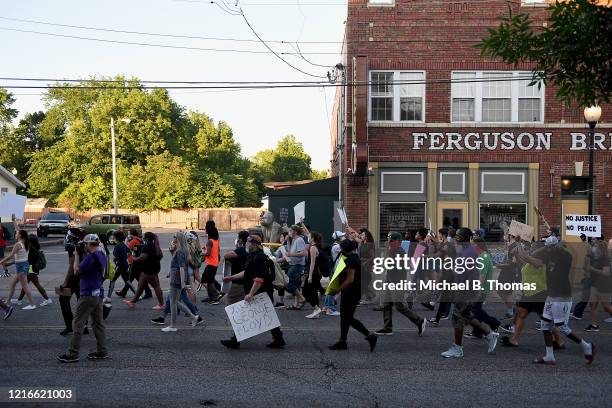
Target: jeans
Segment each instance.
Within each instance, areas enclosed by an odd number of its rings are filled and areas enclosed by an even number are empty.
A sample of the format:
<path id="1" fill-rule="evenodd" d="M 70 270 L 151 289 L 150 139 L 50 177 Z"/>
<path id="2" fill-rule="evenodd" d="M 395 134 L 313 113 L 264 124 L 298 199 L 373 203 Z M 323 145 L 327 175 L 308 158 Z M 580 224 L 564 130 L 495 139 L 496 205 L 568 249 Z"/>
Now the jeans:
<path id="1" fill-rule="evenodd" d="M 183 293 L 187 292 L 183 289 L 172 287 L 170 287 L 169 293 L 170 313 L 171 319 L 170 324 L 171 328 L 175 326 L 177 313 L 177 307 L 181 309 L 185 314 L 192 318 L 194 317 L 189 308 L 179 301 Z"/>
<path id="2" fill-rule="evenodd" d="M 335 296 L 326 295 L 324 301 L 324 305 L 329 311 L 333 312 L 337 311 Z"/>
<path id="3" fill-rule="evenodd" d="M 289 282 L 287 286 L 287 291 L 293 294 L 301 288 L 301 279 L 304 269 L 304 265 L 291 265 L 288 270 Z"/>
<path id="4" fill-rule="evenodd" d="M 188 308 L 190 312 L 194 315 L 198 315 L 198 309 L 190 300 L 186 290 L 183 290 L 180 295 L 180 299 L 179 303 L 181 303 Z M 164 318 L 170 314 L 170 294 L 166 298 L 165 307 L 163 313 Z"/>
<path id="5" fill-rule="evenodd" d="M 73 335 L 70 343 L 69 354 L 78 356 L 84 328 L 90 315 L 92 319 L 92 326 L 97 344 L 97 352 L 104 355 L 107 353 L 106 342 L 105 327 L 103 321 L 103 299 L 97 296 L 81 296 L 78 301 L 72 327 L 73 327 Z"/>

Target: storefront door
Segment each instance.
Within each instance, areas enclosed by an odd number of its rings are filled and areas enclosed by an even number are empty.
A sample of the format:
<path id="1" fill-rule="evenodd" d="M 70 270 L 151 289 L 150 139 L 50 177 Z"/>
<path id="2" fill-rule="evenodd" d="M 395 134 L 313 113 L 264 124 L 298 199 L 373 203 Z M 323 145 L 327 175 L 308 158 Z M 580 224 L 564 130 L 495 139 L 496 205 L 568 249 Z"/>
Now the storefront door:
<path id="1" fill-rule="evenodd" d="M 562 216 L 561 223 L 562 239 L 569 243 L 574 242 L 581 242 L 580 237 L 576 236 L 566 235 L 565 232 L 566 227 L 565 224 L 565 218 L 567 214 L 579 214 L 581 215 L 588 214 L 588 200 L 574 200 L 562 200 Z"/>
<path id="2" fill-rule="evenodd" d="M 455 229 L 468 226 L 468 202 L 458 202 L 438 201 L 438 211 L 437 216 L 438 224 L 437 228 L 449 228 L 451 227 Z"/>

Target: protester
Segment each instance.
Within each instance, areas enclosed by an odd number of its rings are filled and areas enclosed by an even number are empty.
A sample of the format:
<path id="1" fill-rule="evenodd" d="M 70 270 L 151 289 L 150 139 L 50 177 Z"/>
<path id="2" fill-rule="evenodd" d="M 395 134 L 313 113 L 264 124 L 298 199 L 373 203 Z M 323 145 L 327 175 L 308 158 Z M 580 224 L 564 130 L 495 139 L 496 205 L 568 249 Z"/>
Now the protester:
<path id="1" fill-rule="evenodd" d="M 287 256 L 289 249 L 289 233 L 286 231 L 282 231 L 280 238 L 280 245 L 274 254 L 277 262 L 284 273 L 287 274 L 289 267 L 289 259 Z M 274 307 L 278 309 L 284 309 L 285 307 L 284 300 L 286 287 L 276 288 L 278 295 L 278 302 L 274 303 Z"/>
<path id="2" fill-rule="evenodd" d="M 198 316 L 192 313 L 189 308 L 179 301 L 184 296 L 186 297 L 185 288 L 189 281 L 187 272 L 188 266 L 188 248 L 185 235 L 181 230 L 173 238 L 173 243 L 176 247 L 171 261 L 170 270 L 170 286 L 168 303 L 169 303 L 171 319 L 170 324 L 162 329 L 163 332 L 177 332 L 176 324 L 177 308 L 180 308 L 191 320 L 193 326 L 197 325 L 199 321 Z"/>
<path id="3" fill-rule="evenodd" d="M 375 349 L 378 338 L 376 334 L 370 331 L 358 320 L 354 316 L 357 307 L 361 297 L 361 262 L 356 252 L 358 245 L 355 241 L 349 240 L 343 240 L 340 245 L 343 259 L 345 267 L 337 273 L 334 271 L 334 280 L 337 280 L 337 284 L 333 288 L 331 283 L 327 290 L 326 294 L 332 295 L 341 294 L 340 305 L 341 310 L 340 314 L 341 326 L 339 341 L 328 348 L 331 350 L 347 350 L 347 339 L 349 328 L 351 326 L 356 330 L 363 334 L 368 342 L 371 352 Z M 339 267 L 343 264 L 339 263 Z"/>
<path id="4" fill-rule="evenodd" d="M 446 358 L 462 358 L 464 354 L 462 344 L 464 327 L 469 324 L 483 332 L 488 344 L 488 352 L 492 353 L 496 347 L 499 334 L 493 331 L 481 323 L 474 317 L 473 308 L 476 297 L 475 291 L 471 290 L 467 290 L 460 293 L 455 293 L 455 298 L 452 318 L 454 329 L 454 342 L 450 349 L 440 354 Z M 454 278 L 455 283 L 464 284 L 470 280 L 474 280 L 479 274 L 475 267 L 478 253 L 470 241 L 472 234 L 471 230 L 467 228 L 461 228 L 456 231 L 455 240 L 457 244 L 457 258 L 463 258 L 463 263 L 466 267 L 464 272 L 455 271 Z M 468 264 L 474 265 L 468 268 Z"/>
<path id="5" fill-rule="evenodd" d="M 219 232 L 215 226 L 211 226 L 206 230 L 208 238 L 204 251 L 205 261 L 206 265 L 201 279 L 202 283 L 207 285 L 208 298 L 210 303 L 215 305 L 220 303 L 221 300 L 225 294 L 220 292 L 221 286 L 215 277 L 217 272 L 220 258 L 219 245 Z"/>
<path id="6" fill-rule="evenodd" d="M 591 364 L 594 360 L 596 348 L 594 344 L 587 342 L 573 333 L 568 324 L 572 301 L 571 292 L 571 286 L 569 277 L 572 261 L 572 255 L 560 245 L 556 236 L 552 235 L 545 239 L 545 247 L 538 250 L 533 255 L 529 255 L 522 247 L 518 247 L 517 256 L 523 261 L 537 267 L 546 266 L 546 280 L 548 291 L 541 323 L 546 349 L 545 356 L 536 358 L 533 362 L 537 364 L 556 365 L 553 344 L 552 331 L 555 326 L 568 338 L 581 346 L 587 364 Z"/>
<path id="7" fill-rule="evenodd" d="M 262 243 L 262 237 L 257 234 L 253 234 L 248 239 L 246 248 L 249 254 L 245 266 L 244 271 L 234 275 L 224 277 L 223 280 L 227 282 L 232 282 L 242 280 L 244 286 L 245 302 L 250 302 L 255 295 L 262 293 L 266 293 L 273 302 L 273 285 L 272 285 L 274 273 L 270 269 L 268 262 L 271 262 L 268 257 L 264 253 Z M 266 345 L 267 347 L 277 349 L 283 348 L 286 344 L 280 327 L 276 327 L 270 331 L 274 341 Z M 238 349 L 240 345 L 235 336 L 228 340 L 222 340 L 221 344 L 230 349 Z"/>
<path id="8" fill-rule="evenodd" d="M 404 315 L 417 326 L 419 336 L 423 335 L 426 325 L 426 321 L 407 306 L 405 302 L 406 291 L 386 289 L 382 294 L 384 327 L 376 332 L 377 335 L 384 335 L 388 336 L 393 334 L 392 312 L 393 306 L 400 313 Z M 403 248 L 401 247 L 402 237 L 399 232 L 390 232 L 388 236 L 386 257 L 393 259 L 397 257 L 403 258 L 406 254 Z M 408 271 L 395 265 L 387 271 L 386 279 L 387 283 L 396 285 L 408 279 Z"/>
<path id="9" fill-rule="evenodd" d="M 18 282 L 20 283 L 22 288 L 26 295 L 30 304 L 22 308 L 24 310 L 29 310 L 36 309 L 31 292 L 28 286 L 27 276 L 29 269 L 28 257 L 30 246 L 30 242 L 28 234 L 25 230 L 19 230 L 17 234 L 17 240 L 10 254 L 1 259 L 0 260 L 0 265 L 5 266 L 12 257 L 16 268 L 16 273 L 9 284 L 8 289 L 8 294 L 7 301 L 13 303 L 14 299 L 12 297 Z M 17 230 L 17 222 L 14 221 L 16 232 Z"/>
<path id="10" fill-rule="evenodd" d="M 331 270 L 335 271 L 339 261 L 342 252 L 340 244 L 346 239 L 346 234 L 340 231 L 336 231 L 332 234 L 332 238 L 334 242 L 331 249 L 331 257 L 330 262 L 332 266 Z M 325 297 L 325 301 L 323 311 L 328 316 L 340 316 L 340 313 L 337 309 L 335 296 L 333 296 L 326 294 Z"/>
<path id="11" fill-rule="evenodd" d="M 302 278 L 306 261 L 305 260 L 307 254 L 306 245 L 303 239 L 299 234 L 302 232 L 302 228 L 297 225 L 291 225 L 290 232 L 289 249 L 287 255 L 289 262 L 289 267 L 288 272 L 289 282 L 286 290 L 294 296 L 294 301 L 293 306 L 287 307 L 287 310 L 301 310 L 305 304 L 306 300 L 301 292 Z"/>
<path id="12" fill-rule="evenodd" d="M 126 238 L 124 233 L 120 230 L 114 232 L 116 243 L 113 249 L 113 260 L 115 268 L 115 273 L 111 280 L 110 280 L 107 298 L 104 298 L 105 302 L 110 303 L 113 292 L 114 291 L 115 283 L 119 277 L 123 278 L 125 295 L 130 290 L 134 293 L 136 292 L 130 282 L 129 274 L 128 253 L 128 249 L 126 243 L 124 242 Z M 123 291 L 118 291 L 116 294 L 120 296 Z"/>
<path id="13" fill-rule="evenodd" d="M 77 297 L 77 303 L 80 296 L 80 280 L 74 273 L 75 258 L 79 257 L 77 248 L 80 244 L 83 232 L 77 228 L 70 228 L 66 234 L 64 243 L 65 249 L 68 255 L 68 268 L 63 282 L 58 288 L 59 301 L 65 325 L 65 329 L 59 335 L 66 336 L 73 332 L 73 315 L 70 302 L 73 294 Z M 88 328 L 84 327 L 84 334 L 88 334 Z"/>
<path id="14" fill-rule="evenodd" d="M 355 238 L 359 245 L 358 252 L 362 265 L 362 299 L 360 302 L 361 305 L 370 305 L 375 303 L 376 292 L 372 286 L 372 282 L 374 278 L 373 271 L 372 273 L 374 259 L 376 255 L 375 243 L 371 232 L 366 228 L 361 228 Z"/>
<path id="15" fill-rule="evenodd" d="M 238 236 L 235 249 L 224 254 L 224 259 L 231 262 L 231 275 L 236 275 L 243 271 L 248 257 L 248 253 L 246 246 L 249 236 L 249 231 L 243 230 L 238 233 Z M 227 296 L 227 304 L 230 305 L 243 300 L 245 295 L 243 281 L 241 280 L 235 280 L 231 283 L 229 292 Z"/>
<path id="16" fill-rule="evenodd" d="M 309 256 L 310 260 L 308 270 L 308 276 L 303 288 L 303 293 L 307 301 L 314 309 L 312 313 L 306 316 L 306 318 L 311 319 L 320 318 L 321 312 L 319 298 L 319 294 L 324 292 L 321 285 L 322 271 L 322 262 L 327 262 L 324 256 L 320 257 L 322 254 L 322 243 L 323 239 L 321 234 L 313 230 L 310 235 L 311 236 L 309 252 Z"/>
<path id="17" fill-rule="evenodd" d="M 162 310 L 164 307 L 164 302 L 158 275 L 161 269 L 161 261 L 163 254 L 157 235 L 151 232 L 144 233 L 144 246 L 140 255 L 133 260 L 134 263 L 139 264 L 142 271 L 139 278 L 138 288 L 132 299 L 123 301 L 132 309 L 138 301 L 146 285 L 149 284 L 154 290 L 159 303 L 152 308 L 155 310 Z"/>
<path id="18" fill-rule="evenodd" d="M 45 259 L 42 253 L 40 244 L 38 238 L 35 234 L 29 234 L 30 244 L 30 248 L 28 252 L 28 262 L 30 266 L 27 276 L 27 282 L 33 284 L 44 299 L 42 303 L 38 306 L 45 306 L 53 303 L 51 298 L 47 294 L 47 293 L 40 283 L 38 278 L 40 270 L 47 265 L 41 265 L 41 259 Z M 17 304 L 20 304 L 25 295 L 25 291 L 21 288 L 21 292 L 18 298 Z"/>
<path id="19" fill-rule="evenodd" d="M 125 298 L 129 289 L 135 291 L 131 284 L 134 279 L 138 281 L 142 271 L 140 263 L 134 263 L 134 258 L 140 256 L 144 243 L 142 239 L 138 235 L 138 231 L 134 228 L 130 229 L 126 238 L 126 245 L 128 253 L 127 257 L 129 276 L 129 280 L 130 286 L 126 285 L 121 291 L 115 292 L 118 296 Z M 145 293 L 144 298 L 149 298 L 153 296 L 147 284 L 145 285 Z"/>
<path id="20" fill-rule="evenodd" d="M 78 362 L 81 339 L 85 328 L 87 319 L 91 316 L 93 329 L 97 344 L 97 351 L 88 354 L 88 359 L 108 359 L 106 344 L 106 333 L 103 321 L 103 301 L 104 295 L 103 282 L 107 261 L 104 251 L 99 251 L 100 239 L 96 234 L 89 234 L 83 239 L 87 256 L 80 262 L 79 257 L 75 257 L 73 267 L 74 275 L 80 278 L 80 296 L 78 300 L 73 325 L 73 334 L 68 352 L 57 357 L 60 362 L 67 363 Z"/>
<path id="21" fill-rule="evenodd" d="M 5 257 L 5 249 L 10 239 L 10 233 L 7 227 L 1 224 L 0 225 L 0 259 Z M 10 273 L 7 267 L 3 265 L 3 277 L 9 277 Z"/>
<path id="22" fill-rule="evenodd" d="M 430 250 L 430 256 L 441 259 L 442 264 L 447 257 L 455 258 L 455 245 L 448 241 L 449 232 L 446 228 L 438 229 L 437 235 Z M 451 307 L 452 293 L 447 290 L 442 290 L 440 294 L 438 309 L 435 316 L 431 317 L 429 321 L 432 326 L 438 326 L 440 321 L 448 319 Z M 439 272 L 439 279 L 441 283 L 452 283 L 454 279 L 452 270 L 448 268 L 441 268 Z"/>
<path id="23" fill-rule="evenodd" d="M 200 277 L 200 271 L 204 258 L 200 241 L 197 232 L 192 230 L 186 236 L 189 251 L 188 260 L 188 269 L 187 273 L 191 280 L 193 277 L 193 283 L 198 282 L 197 288 L 193 288 L 190 284 L 187 288 L 187 293 L 191 303 L 197 303 L 196 294 L 200 289 L 202 285 Z M 206 302 L 208 300 L 203 298 L 202 302 Z"/>
<path id="24" fill-rule="evenodd" d="M 598 305 L 601 304 L 603 308 L 611 317 L 604 320 L 607 322 L 612 322 L 612 307 L 610 304 L 610 295 L 612 292 L 612 278 L 611 269 L 612 265 L 610 253 L 604 240 L 603 235 L 595 240 L 589 257 L 590 259 L 587 272 L 590 274 L 592 283 L 589 300 L 591 324 L 584 330 L 588 332 L 599 332 L 599 323 L 597 311 Z"/>

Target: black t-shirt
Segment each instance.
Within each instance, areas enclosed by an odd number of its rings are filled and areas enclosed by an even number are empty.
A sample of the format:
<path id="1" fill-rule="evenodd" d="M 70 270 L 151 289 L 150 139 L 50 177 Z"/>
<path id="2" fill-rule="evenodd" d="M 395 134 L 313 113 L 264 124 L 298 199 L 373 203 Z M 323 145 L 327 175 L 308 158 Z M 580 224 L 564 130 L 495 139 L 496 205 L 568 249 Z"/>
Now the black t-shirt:
<path id="1" fill-rule="evenodd" d="M 231 267 L 231 275 L 235 275 L 243 271 L 245 267 L 246 262 L 248 255 L 248 253 L 244 247 L 238 247 L 233 251 L 238 257 L 230 259 Z M 243 279 L 233 281 L 234 284 L 243 284 Z"/>
<path id="2" fill-rule="evenodd" d="M 553 297 L 571 297 L 570 273 L 572 261 L 572 255 L 567 251 L 559 247 L 552 248 L 544 248 L 535 252 L 534 256 L 543 261 L 546 266 L 546 277 L 548 296 Z"/>
<path id="3" fill-rule="evenodd" d="M 355 271 L 353 283 L 350 286 L 343 290 L 342 294 L 343 298 L 347 296 L 352 298 L 359 299 L 361 296 L 361 262 L 358 254 L 352 253 L 345 259 L 345 263 L 346 267 L 340 274 L 339 279 L 341 284 L 346 280 L 347 276 L 347 270 L 352 269 Z"/>
<path id="4" fill-rule="evenodd" d="M 265 282 L 265 277 L 267 257 L 262 251 L 257 251 L 249 254 L 245 264 L 243 285 L 244 285 L 245 294 L 248 294 L 251 290 L 255 279 L 259 278 L 264 282 L 256 294 L 267 292 L 273 289 L 270 282 Z"/>
<path id="5" fill-rule="evenodd" d="M 147 275 L 155 275 L 159 273 L 161 269 L 160 260 L 158 256 L 156 248 L 154 243 L 150 242 L 145 244 L 142 250 L 142 255 L 146 254 L 146 259 L 141 261 L 134 262 L 134 266 L 138 265 L 138 270 L 142 271 Z"/>

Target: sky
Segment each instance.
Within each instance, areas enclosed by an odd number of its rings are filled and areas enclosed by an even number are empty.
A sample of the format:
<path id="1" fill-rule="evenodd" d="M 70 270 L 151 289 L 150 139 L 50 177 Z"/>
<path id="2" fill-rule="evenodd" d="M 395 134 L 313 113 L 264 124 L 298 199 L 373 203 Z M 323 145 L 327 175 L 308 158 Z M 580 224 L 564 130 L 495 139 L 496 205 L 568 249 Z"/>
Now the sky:
<path id="1" fill-rule="evenodd" d="M 209 0 L 106 0 L 102 1 L 42 0 L 0 0 L 0 54 L 2 58 L 0 77 L 70 79 L 117 75 L 134 76 L 144 80 L 193 81 L 319 81 L 292 69 L 266 50 L 263 44 L 256 42 L 190 39 L 107 32 L 15 21 L 7 18 L 117 30 L 208 37 L 257 40 L 241 16 L 231 14 Z M 245 156 L 250 157 L 260 150 L 273 147 L 285 134 L 294 134 L 312 158 L 312 168 L 328 170 L 330 157 L 330 122 L 335 88 L 318 88 L 298 89 L 244 90 L 172 90 L 171 94 L 176 101 L 187 109 L 206 113 L 216 121 L 224 120 L 231 126 Z M 264 40 L 300 42 L 299 48 L 308 62 L 296 56 L 284 56 L 293 66 L 312 74 L 325 76 L 329 68 L 312 65 L 333 66 L 341 60 L 339 55 L 346 16 L 346 0 L 246 0 L 238 2 L 249 22 Z M 258 51 L 262 54 L 177 49 L 109 43 L 6 30 L 6 28 L 100 39 L 191 47 Z M 44 104 L 40 97 L 42 90 L 12 89 L 16 101 L 14 105 L 21 117 L 27 112 L 44 110 Z M 278 52 L 296 52 L 286 43 L 269 43 Z M 19 83 L 15 81 L 0 80 L 0 86 Z M 224 0 L 233 6 L 237 0 Z M 320 40 L 327 43 L 308 43 Z"/>

